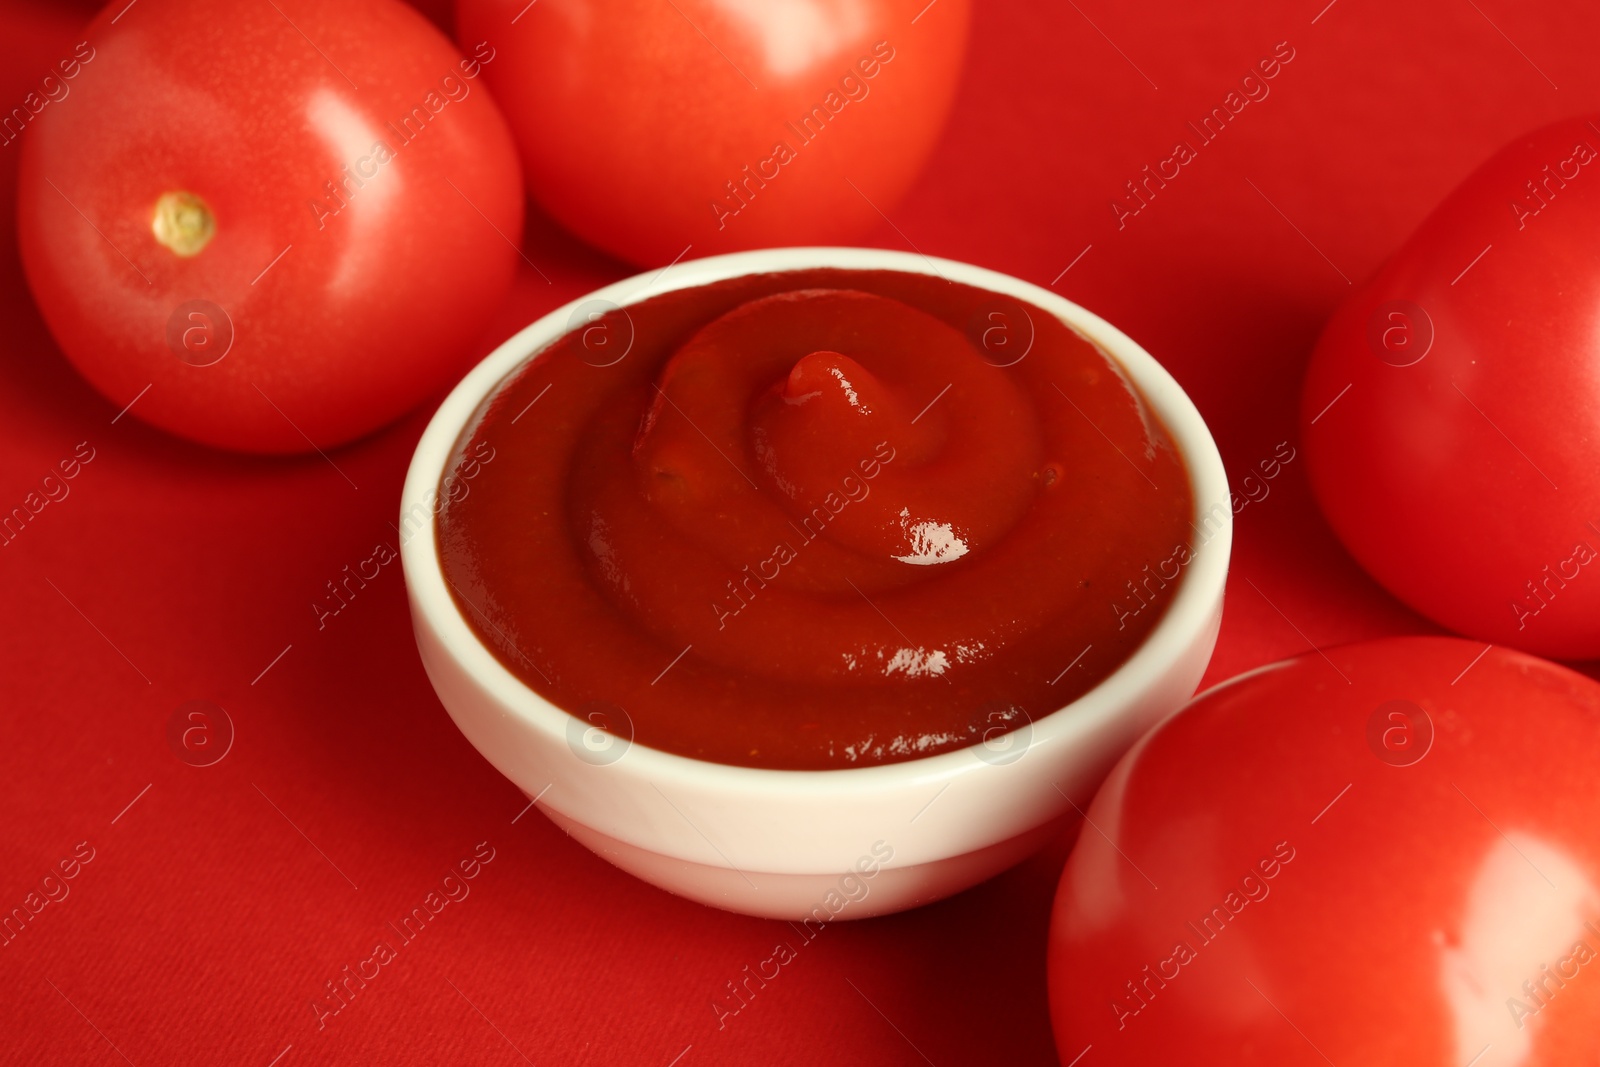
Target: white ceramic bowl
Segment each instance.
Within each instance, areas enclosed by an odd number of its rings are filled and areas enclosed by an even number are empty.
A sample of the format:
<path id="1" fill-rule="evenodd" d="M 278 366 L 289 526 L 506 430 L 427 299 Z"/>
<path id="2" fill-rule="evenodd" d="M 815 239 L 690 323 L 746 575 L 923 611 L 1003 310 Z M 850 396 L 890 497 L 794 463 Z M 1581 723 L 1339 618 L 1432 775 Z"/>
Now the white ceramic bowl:
<path id="1" fill-rule="evenodd" d="M 1148 353 L 1109 323 L 1046 289 L 968 264 L 891 251 L 848 248 L 788 248 L 716 256 L 625 279 L 550 313 L 512 337 L 470 372 L 443 403 L 420 440 L 403 488 L 402 555 L 418 648 L 438 697 L 470 742 L 571 836 L 623 869 L 681 896 L 746 914 L 795 920 L 867 917 L 931 902 L 983 881 L 1031 853 L 1078 813 L 1069 795 L 1084 803 L 1123 750 L 1192 695 L 1208 662 L 1218 630 L 1231 538 L 1231 506 L 1225 471 L 1208 429 L 1184 391 Z M 1126 663 L 1078 700 L 991 744 L 889 765 L 825 771 L 767 770 L 703 762 L 600 734 L 524 685 L 478 639 L 447 590 L 436 548 L 434 513 L 448 455 L 482 400 L 529 357 L 566 332 L 578 306 L 598 299 L 621 305 L 739 275 L 822 267 L 927 273 L 1015 297 L 1052 313 L 1118 360 L 1171 432 L 1189 468 L 1202 547 L 1184 571 L 1167 613 Z"/>

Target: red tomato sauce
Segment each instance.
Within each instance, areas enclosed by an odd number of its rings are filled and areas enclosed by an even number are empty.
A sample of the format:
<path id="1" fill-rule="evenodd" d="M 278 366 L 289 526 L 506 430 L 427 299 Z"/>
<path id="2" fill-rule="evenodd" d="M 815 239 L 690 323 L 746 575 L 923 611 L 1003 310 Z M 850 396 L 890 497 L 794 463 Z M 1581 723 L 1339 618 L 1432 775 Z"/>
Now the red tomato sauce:
<path id="1" fill-rule="evenodd" d="M 508 377 L 484 403 L 458 441 L 437 522 L 441 564 L 464 618 L 507 669 L 554 704 L 649 746 L 704 760 L 767 768 L 826 769 L 903 761 L 983 742 L 1066 705 L 1124 663 L 1164 613 L 1188 559 L 1193 500 L 1186 468 L 1167 431 L 1112 359 L 1046 311 L 1011 297 L 914 273 L 825 269 L 755 275 L 677 291 L 587 317 Z"/>

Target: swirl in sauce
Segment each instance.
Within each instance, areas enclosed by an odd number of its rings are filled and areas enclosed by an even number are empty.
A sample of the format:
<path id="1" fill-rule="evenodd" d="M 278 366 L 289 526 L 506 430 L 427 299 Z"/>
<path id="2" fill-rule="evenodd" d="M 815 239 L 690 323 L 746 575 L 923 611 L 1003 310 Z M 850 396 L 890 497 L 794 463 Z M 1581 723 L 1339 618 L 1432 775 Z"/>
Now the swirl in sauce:
<path id="1" fill-rule="evenodd" d="M 553 342 L 497 388 L 462 434 L 450 470 L 471 462 L 474 478 L 456 477 L 437 518 L 441 561 L 465 619 L 510 671 L 561 708 L 629 725 L 636 741 L 698 759 L 771 768 L 836 768 L 904 760 L 971 745 L 1061 707 L 1116 670 L 1161 618 L 1187 559 L 1193 497 L 1185 467 L 1166 430 L 1110 357 L 1043 310 L 1013 298 L 927 276 L 885 271 L 814 270 L 746 277 L 673 292 L 609 312 Z"/>

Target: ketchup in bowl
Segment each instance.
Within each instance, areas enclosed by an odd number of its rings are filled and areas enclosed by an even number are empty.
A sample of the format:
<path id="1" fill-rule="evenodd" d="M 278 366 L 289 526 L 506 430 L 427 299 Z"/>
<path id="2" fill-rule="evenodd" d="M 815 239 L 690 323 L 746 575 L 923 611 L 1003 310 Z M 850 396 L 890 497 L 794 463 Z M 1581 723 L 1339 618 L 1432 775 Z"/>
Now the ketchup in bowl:
<path id="1" fill-rule="evenodd" d="M 829 769 L 897 762 L 973 745 L 1062 707 L 1115 671 L 1160 620 L 1188 562 L 1193 496 L 1185 466 L 1165 428 L 1112 358 L 1049 313 L 1015 298 L 923 274 L 816 268 L 738 277 L 592 313 L 513 373 L 486 399 L 457 442 L 443 487 L 437 529 L 441 567 L 464 619 L 507 669 L 555 705 L 654 748 L 713 762 L 776 769 Z"/>

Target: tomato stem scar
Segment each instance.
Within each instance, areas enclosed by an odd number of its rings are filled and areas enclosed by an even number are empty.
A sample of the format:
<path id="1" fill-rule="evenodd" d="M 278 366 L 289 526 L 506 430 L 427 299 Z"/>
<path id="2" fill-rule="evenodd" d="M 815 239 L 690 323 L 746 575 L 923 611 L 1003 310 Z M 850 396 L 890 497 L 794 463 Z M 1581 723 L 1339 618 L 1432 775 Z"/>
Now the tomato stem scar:
<path id="1" fill-rule="evenodd" d="M 168 191 L 157 200 L 151 226 L 153 234 L 158 242 L 180 257 L 187 258 L 198 255 L 217 232 L 215 218 L 206 202 L 195 194 L 185 191 Z"/>

